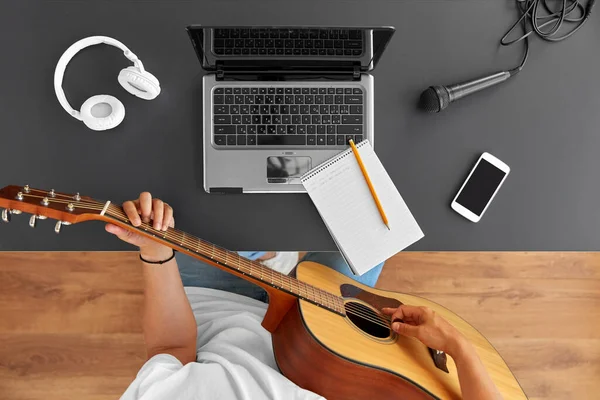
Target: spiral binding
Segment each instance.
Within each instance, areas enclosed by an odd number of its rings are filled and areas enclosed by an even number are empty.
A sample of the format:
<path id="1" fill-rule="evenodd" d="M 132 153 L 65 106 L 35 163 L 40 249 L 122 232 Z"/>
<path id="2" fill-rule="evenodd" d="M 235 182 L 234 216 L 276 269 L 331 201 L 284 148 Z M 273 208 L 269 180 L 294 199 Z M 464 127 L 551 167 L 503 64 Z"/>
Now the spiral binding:
<path id="1" fill-rule="evenodd" d="M 301 177 L 301 182 L 303 183 L 307 181 L 349 155 L 352 154 L 352 150 L 353 149 L 349 148 L 343 152 L 339 154 L 334 158 L 330 160 L 325 162 L 311 171 L 310 171 L 305 175 Z M 356 145 L 358 149 L 362 148 L 362 147 L 370 142 L 368 140 L 364 140 Z"/>

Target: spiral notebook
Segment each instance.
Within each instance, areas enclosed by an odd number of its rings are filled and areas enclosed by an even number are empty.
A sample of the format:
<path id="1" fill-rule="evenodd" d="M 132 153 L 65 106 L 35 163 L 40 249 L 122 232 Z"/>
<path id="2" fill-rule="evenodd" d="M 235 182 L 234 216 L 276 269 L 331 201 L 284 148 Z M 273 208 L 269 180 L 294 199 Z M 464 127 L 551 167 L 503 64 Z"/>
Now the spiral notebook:
<path id="1" fill-rule="evenodd" d="M 346 150 L 303 175 L 301 181 L 323 220 L 340 251 L 355 274 L 361 275 L 385 260 L 422 238 L 424 235 L 400 194 L 375 153 L 369 141 L 361 141 L 357 147 L 376 192 L 389 221 L 389 231 L 384 223 L 351 148 Z"/>

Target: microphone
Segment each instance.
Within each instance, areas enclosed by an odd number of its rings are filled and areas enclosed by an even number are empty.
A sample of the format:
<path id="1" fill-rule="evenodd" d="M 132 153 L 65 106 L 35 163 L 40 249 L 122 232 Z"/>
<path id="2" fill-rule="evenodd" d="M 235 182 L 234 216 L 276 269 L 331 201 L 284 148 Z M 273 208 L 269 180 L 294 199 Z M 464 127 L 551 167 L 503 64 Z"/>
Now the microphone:
<path id="1" fill-rule="evenodd" d="M 517 72 L 502 71 L 495 74 L 464 82 L 448 86 L 431 86 L 421 94 L 418 106 L 423 110 L 429 112 L 438 112 L 446 108 L 452 102 L 471 94 L 505 81 Z"/>

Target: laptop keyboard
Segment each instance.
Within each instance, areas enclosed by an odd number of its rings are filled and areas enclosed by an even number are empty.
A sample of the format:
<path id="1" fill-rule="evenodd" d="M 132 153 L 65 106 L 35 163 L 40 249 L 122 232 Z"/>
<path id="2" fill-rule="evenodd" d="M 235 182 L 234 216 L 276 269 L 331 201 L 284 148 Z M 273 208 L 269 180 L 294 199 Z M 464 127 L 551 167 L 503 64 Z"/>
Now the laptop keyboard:
<path id="1" fill-rule="evenodd" d="M 361 30 L 333 29 L 260 29 L 215 29 L 213 44 L 213 51 L 218 55 L 253 56 L 268 55 L 291 56 L 361 56 L 363 52 L 363 36 Z"/>
<path id="2" fill-rule="evenodd" d="M 213 141 L 215 145 L 228 147 L 243 146 L 322 146 L 326 147 L 343 146 L 351 139 L 358 143 L 364 139 L 364 96 L 363 89 L 355 87 L 318 88 L 300 87 L 256 87 L 218 87 L 213 90 L 213 112 L 214 132 Z"/>

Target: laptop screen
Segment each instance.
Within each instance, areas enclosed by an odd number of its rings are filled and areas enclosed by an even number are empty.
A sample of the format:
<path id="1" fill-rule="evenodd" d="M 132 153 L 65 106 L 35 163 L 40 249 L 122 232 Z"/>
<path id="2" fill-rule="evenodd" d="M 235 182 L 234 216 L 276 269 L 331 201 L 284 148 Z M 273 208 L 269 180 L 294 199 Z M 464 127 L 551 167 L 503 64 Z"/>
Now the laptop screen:
<path id="1" fill-rule="evenodd" d="M 225 71 L 249 72 L 268 71 L 275 73 L 296 72 L 302 71 L 306 72 L 351 71 L 357 67 L 364 72 L 374 69 L 395 30 L 391 27 L 317 27 L 277 26 L 270 27 L 258 26 L 196 26 L 187 26 L 187 30 L 203 69 L 214 72 L 219 65 Z"/>

